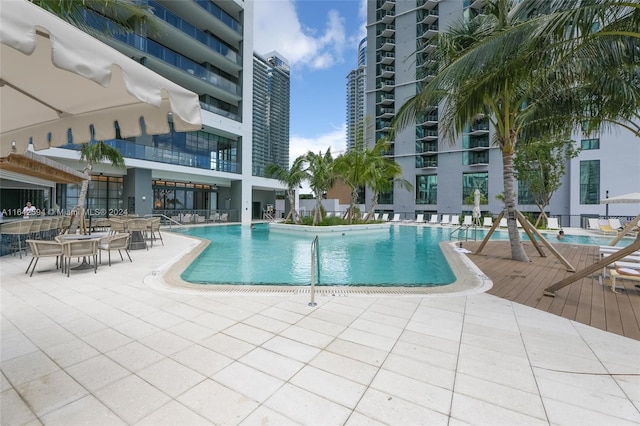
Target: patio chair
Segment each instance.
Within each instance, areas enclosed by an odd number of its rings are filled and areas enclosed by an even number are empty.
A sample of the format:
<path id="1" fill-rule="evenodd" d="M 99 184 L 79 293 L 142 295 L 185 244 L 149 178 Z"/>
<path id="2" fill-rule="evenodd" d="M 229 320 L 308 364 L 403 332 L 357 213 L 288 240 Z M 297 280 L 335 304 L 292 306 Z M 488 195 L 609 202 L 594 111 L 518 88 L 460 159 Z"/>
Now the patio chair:
<path id="1" fill-rule="evenodd" d="M 123 233 L 127 232 L 127 221 L 120 219 L 114 218 L 110 218 L 109 221 L 109 226 L 110 230 L 109 233 L 113 235 L 120 233 Z"/>
<path id="2" fill-rule="evenodd" d="M 450 223 L 450 215 L 446 214 L 442 216 L 442 221 L 441 219 L 440 225 L 449 225 Z"/>
<path id="3" fill-rule="evenodd" d="M 67 240 L 62 243 L 63 249 L 63 271 L 66 271 L 68 278 L 71 267 L 71 258 L 93 258 L 94 266 L 94 273 L 97 273 L 98 257 L 98 239 L 83 239 L 81 240 Z"/>
<path id="4" fill-rule="evenodd" d="M 416 217 L 416 218 L 415 222 L 418 223 L 423 223 L 424 221 L 424 214 L 418 214 Z"/>
<path id="5" fill-rule="evenodd" d="M 431 214 L 428 222 L 430 225 L 434 225 L 439 223 L 438 218 L 438 214 Z"/>
<path id="6" fill-rule="evenodd" d="M 42 257 L 56 257 L 56 270 L 62 263 L 63 249 L 62 244 L 56 241 L 30 240 L 26 240 L 29 246 L 32 254 L 32 258 L 24 274 L 28 273 L 33 263 L 33 267 L 29 276 L 32 276 L 39 259 Z"/>
<path id="7" fill-rule="evenodd" d="M 588 221 L 588 228 L 586 229 L 593 231 L 600 231 L 599 223 L 599 219 L 597 218 L 589 218 Z"/>
<path id="8" fill-rule="evenodd" d="M 51 238 L 51 233 L 52 219 L 50 218 L 43 218 L 41 220 L 40 233 L 41 239 L 46 240 L 50 240 Z"/>
<path id="9" fill-rule="evenodd" d="M 4 235 L 8 235 L 9 243 L 9 250 L 13 253 L 18 252 L 20 258 L 21 260 L 22 252 L 24 250 L 26 255 L 27 244 L 23 244 L 23 240 L 26 240 L 30 230 L 31 225 L 30 220 L 22 220 L 16 220 L 2 225 L 0 229 L 0 233 Z"/>
<path id="10" fill-rule="evenodd" d="M 129 252 L 129 245 L 130 233 L 123 233 L 121 234 L 111 235 L 103 238 L 99 240 L 98 246 L 99 254 L 99 261 L 101 265 L 101 255 L 102 251 L 108 251 L 108 263 L 111 267 L 111 259 L 110 252 L 113 250 L 117 250 L 119 253 L 122 261 L 124 261 L 121 251 L 124 250 L 128 257 L 131 263 L 132 261 Z"/>
<path id="11" fill-rule="evenodd" d="M 377 221 L 379 220 L 380 216 L 380 214 L 379 213 L 375 213 L 374 216 L 374 220 Z"/>
<path id="12" fill-rule="evenodd" d="M 148 223 L 147 231 L 149 239 L 151 242 L 151 248 L 155 240 L 159 238 L 164 247 L 164 243 L 160 231 L 161 217 L 154 217 L 149 220 Z"/>
<path id="13" fill-rule="evenodd" d="M 391 222 L 399 222 L 401 221 L 400 216 L 401 215 L 396 213 L 391 220 Z"/>
<path id="14" fill-rule="evenodd" d="M 132 219 L 127 222 L 127 230 L 131 235 L 129 249 L 135 249 L 144 248 L 148 250 L 147 239 L 147 219 L 139 218 L 135 218 L 137 219 Z"/>
<path id="15" fill-rule="evenodd" d="M 504 218 L 501 218 L 499 224 L 499 228 L 506 228 L 508 227 L 508 223 L 506 218 L 502 217 Z"/>
<path id="16" fill-rule="evenodd" d="M 451 218 L 451 225 L 458 226 L 460 223 L 459 215 L 452 215 Z"/>
<path id="17" fill-rule="evenodd" d="M 381 219 L 383 222 L 387 222 L 389 219 L 389 214 L 387 213 L 383 213 Z"/>
<path id="18" fill-rule="evenodd" d="M 560 228 L 558 218 L 548 218 L 547 223 L 547 229 L 550 230 L 559 230 Z"/>
<path id="19" fill-rule="evenodd" d="M 610 218 L 609 220 L 608 218 L 609 225 L 613 230 L 622 231 L 624 228 L 622 224 L 618 218 Z"/>
<path id="20" fill-rule="evenodd" d="M 493 225 L 493 218 L 491 217 L 484 217 L 483 220 L 483 227 L 492 227 Z"/>
<path id="21" fill-rule="evenodd" d="M 609 224 L 608 220 L 599 220 L 599 228 L 602 233 L 607 234 L 616 234 L 618 233 L 617 229 L 613 229 Z"/>
<path id="22" fill-rule="evenodd" d="M 473 221 L 473 217 L 469 215 L 465 215 L 463 221 L 462 226 L 469 227 L 474 225 Z"/>
<path id="23" fill-rule="evenodd" d="M 614 268 L 610 273 L 610 287 L 613 293 L 617 293 L 616 288 L 616 279 L 625 279 L 640 282 L 640 271 L 634 269 L 623 267 L 615 263 Z M 636 285 L 637 288 L 640 285 Z"/>

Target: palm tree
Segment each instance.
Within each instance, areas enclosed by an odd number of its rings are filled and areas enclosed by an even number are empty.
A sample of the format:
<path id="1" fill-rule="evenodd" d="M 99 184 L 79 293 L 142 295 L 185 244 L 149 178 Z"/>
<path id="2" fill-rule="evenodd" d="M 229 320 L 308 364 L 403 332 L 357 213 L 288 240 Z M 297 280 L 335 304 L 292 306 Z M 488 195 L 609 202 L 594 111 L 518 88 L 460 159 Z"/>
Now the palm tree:
<path id="1" fill-rule="evenodd" d="M 276 164 L 271 163 L 267 165 L 265 171 L 267 176 L 274 177 L 287 186 L 287 195 L 290 206 L 290 209 L 286 217 L 285 221 L 292 219 L 294 223 L 299 224 L 300 220 L 299 214 L 295 208 L 295 192 L 296 190 L 304 180 L 308 179 L 308 175 L 305 169 L 306 156 L 298 156 L 293 162 L 292 166 L 288 170 Z"/>
<path id="2" fill-rule="evenodd" d="M 372 149 L 368 150 L 368 158 L 367 163 L 366 184 L 372 191 L 371 202 L 371 206 L 365 220 L 369 220 L 374 214 L 375 209 L 378 204 L 378 199 L 380 194 L 392 191 L 396 186 L 410 191 L 414 186 L 408 181 L 401 177 L 402 170 L 399 164 L 394 160 L 384 155 L 389 144 L 384 140 L 380 140 Z"/>
<path id="3" fill-rule="evenodd" d="M 80 154 L 80 160 L 86 162 L 84 169 L 84 173 L 90 176 L 94 165 L 100 163 L 107 161 L 116 167 L 124 167 L 125 163 L 124 158 L 119 150 L 101 141 L 86 143 L 81 145 Z M 89 180 L 84 180 L 82 183 L 75 215 L 69 229 L 69 234 L 75 234 L 77 230 L 80 221 L 80 217 L 84 215 L 84 207 L 88 191 L 89 184 Z"/>
<path id="4" fill-rule="evenodd" d="M 306 171 L 309 175 L 308 180 L 315 197 L 316 203 L 314 210 L 313 226 L 322 221 L 322 201 L 323 195 L 333 186 L 336 176 L 333 169 L 334 161 L 329 147 L 324 155 L 320 151 L 317 155 L 310 150 L 306 155 L 306 160 L 308 164 Z"/>
<path id="5" fill-rule="evenodd" d="M 361 149 L 352 149 L 336 158 L 334 165 L 334 170 L 338 178 L 348 186 L 351 190 L 349 213 L 349 222 L 352 223 L 355 213 L 355 206 L 358 201 L 358 190 L 366 184 L 367 162 L 369 157 L 367 150 Z"/>
<path id="6" fill-rule="evenodd" d="M 481 118 L 489 119 L 494 129 L 494 142 L 502 150 L 505 209 L 511 246 L 512 260 L 529 261 L 522 246 L 515 218 L 515 205 L 513 159 L 519 137 L 528 132 L 539 137 L 570 132 L 576 123 L 584 124 L 587 117 L 589 130 L 596 128 L 601 122 L 614 117 L 634 117 L 638 109 L 637 58 L 635 68 L 629 66 L 631 48 L 619 48 L 605 54 L 605 45 L 612 48 L 612 43 L 599 42 L 584 27 L 580 39 L 567 40 L 567 26 L 553 26 L 553 18 L 541 13 L 550 11 L 544 3 L 576 4 L 568 1 L 544 2 L 537 0 L 525 0 L 526 6 L 516 10 L 518 2 L 510 0 L 493 0 L 488 3 L 484 13 L 467 22 L 459 22 L 440 35 L 436 52 L 442 66 L 434 79 L 424 85 L 423 90 L 403 106 L 396 117 L 394 125 L 402 127 L 415 123 L 415 116 L 439 105 L 440 119 L 443 136 L 453 142 L 456 136 Z M 588 69 L 595 60 L 606 62 L 604 68 L 611 71 L 622 64 L 622 68 L 604 85 L 603 73 Z M 606 9 L 605 0 L 594 0 L 586 4 L 600 3 L 599 13 Z M 582 15 L 575 13 L 572 20 L 567 17 L 565 23 L 582 21 Z M 613 104 L 626 101 L 627 108 L 616 111 Z M 613 81 L 615 86 L 622 87 L 624 93 L 615 93 L 611 86 Z M 592 26 L 593 19 L 584 23 Z"/>

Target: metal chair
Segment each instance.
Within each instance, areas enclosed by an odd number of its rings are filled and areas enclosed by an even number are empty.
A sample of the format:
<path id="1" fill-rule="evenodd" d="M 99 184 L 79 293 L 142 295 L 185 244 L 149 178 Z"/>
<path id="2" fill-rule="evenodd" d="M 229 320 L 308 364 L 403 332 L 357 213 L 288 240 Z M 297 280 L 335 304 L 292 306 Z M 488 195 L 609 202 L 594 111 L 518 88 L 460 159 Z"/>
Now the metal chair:
<path id="1" fill-rule="evenodd" d="M 61 261 L 63 254 L 63 248 L 62 244 L 56 241 L 27 240 L 31 250 L 32 258 L 24 274 L 27 274 L 33 263 L 33 267 L 31 270 L 30 277 L 32 276 L 39 259 L 42 257 L 56 257 L 56 269 L 58 269 L 58 265 L 63 263 Z"/>
<path id="2" fill-rule="evenodd" d="M 109 266 L 111 266 L 111 258 L 110 254 L 111 250 L 118 250 L 122 261 L 124 261 L 121 251 L 124 250 L 128 257 L 131 263 L 132 261 L 129 252 L 129 245 L 130 233 L 123 233 L 121 234 L 111 235 L 100 239 L 98 246 L 99 254 L 99 261 L 101 264 L 101 255 L 102 251 L 108 251 L 108 258 Z"/>
<path id="3" fill-rule="evenodd" d="M 77 240 L 65 241 L 62 243 L 63 249 L 63 270 L 66 270 L 67 276 L 68 278 L 70 270 L 71 258 L 77 258 L 81 257 L 86 258 L 93 258 L 94 264 L 94 273 L 97 273 L 98 257 L 98 239 L 82 240 Z"/>

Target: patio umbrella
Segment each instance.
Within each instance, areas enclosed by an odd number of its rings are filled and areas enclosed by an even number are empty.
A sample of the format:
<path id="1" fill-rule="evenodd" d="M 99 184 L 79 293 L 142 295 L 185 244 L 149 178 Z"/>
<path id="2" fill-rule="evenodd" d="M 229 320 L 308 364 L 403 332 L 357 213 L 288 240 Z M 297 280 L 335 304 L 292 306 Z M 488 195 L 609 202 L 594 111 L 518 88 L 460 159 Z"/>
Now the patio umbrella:
<path id="1" fill-rule="evenodd" d="M 477 225 L 478 223 L 479 225 L 481 215 L 480 202 L 481 196 L 480 192 L 477 188 L 474 192 L 474 205 L 472 213 L 472 216 Z"/>
<path id="2" fill-rule="evenodd" d="M 601 200 L 601 204 L 618 203 L 640 203 L 640 192 L 633 192 L 635 193 L 630 193 L 608 198 Z"/>
<path id="3" fill-rule="evenodd" d="M 73 143 L 116 138 L 116 124 L 121 138 L 140 136 L 143 130 L 141 120 L 148 135 L 169 133 L 169 113 L 177 131 L 200 130 L 202 126 L 198 95 L 181 87 L 47 11 L 25 0 L 3 1 L 0 7 L 0 106 L 2 113 L 0 117 L 0 158 L 12 152 L 23 154 L 31 140 L 35 150 L 64 145 L 69 142 L 69 132 Z"/>

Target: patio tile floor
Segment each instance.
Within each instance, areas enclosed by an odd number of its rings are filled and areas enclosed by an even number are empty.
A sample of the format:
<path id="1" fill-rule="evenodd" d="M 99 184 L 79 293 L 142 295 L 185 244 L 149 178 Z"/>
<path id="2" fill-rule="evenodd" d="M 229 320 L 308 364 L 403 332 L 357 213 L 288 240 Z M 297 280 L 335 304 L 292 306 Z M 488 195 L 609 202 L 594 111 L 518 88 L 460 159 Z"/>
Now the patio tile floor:
<path id="1" fill-rule="evenodd" d="M 97 271 L 73 271 L 68 279 L 44 258 L 31 279 L 23 273 L 30 259 L 7 256 L 0 259 L 0 424 L 94 424 L 98 425 L 299 424 L 337 425 L 414 424 L 587 424 L 627 425 L 640 424 L 640 342 L 565 319 L 488 294 L 420 296 L 357 295 L 317 296 L 318 307 L 308 307 L 309 294 L 229 294 L 187 291 L 150 285 L 148 280 L 194 247 L 193 240 L 164 232 L 165 246 L 156 245 L 148 251 L 132 251 L 133 262 L 115 260 L 112 266 L 102 265 Z"/>

